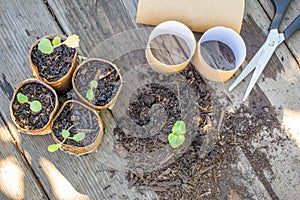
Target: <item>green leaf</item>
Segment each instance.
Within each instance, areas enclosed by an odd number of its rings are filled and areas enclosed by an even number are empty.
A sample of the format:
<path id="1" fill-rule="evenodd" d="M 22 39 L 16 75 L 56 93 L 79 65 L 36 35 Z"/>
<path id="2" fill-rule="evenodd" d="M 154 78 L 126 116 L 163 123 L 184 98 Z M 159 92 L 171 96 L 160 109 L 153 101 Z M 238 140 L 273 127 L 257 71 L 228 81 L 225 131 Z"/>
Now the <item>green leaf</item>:
<path id="1" fill-rule="evenodd" d="M 99 83 L 95 80 L 92 80 L 90 83 L 90 87 L 95 88 L 97 88 L 98 84 Z"/>
<path id="2" fill-rule="evenodd" d="M 89 89 L 86 94 L 86 98 L 91 101 L 94 99 L 94 94 L 92 90 L 93 89 Z"/>
<path id="3" fill-rule="evenodd" d="M 61 42 L 61 38 L 58 36 L 57 36 L 52 40 L 52 44 L 54 47 L 59 45 Z"/>
<path id="4" fill-rule="evenodd" d="M 180 146 L 184 143 L 185 139 L 185 136 L 183 135 L 177 135 L 173 133 L 170 133 L 168 136 L 168 140 L 172 148 L 176 148 Z"/>
<path id="5" fill-rule="evenodd" d="M 48 151 L 50 152 L 54 152 L 58 150 L 61 146 L 60 142 L 59 144 L 52 144 L 48 146 Z"/>
<path id="6" fill-rule="evenodd" d="M 44 38 L 39 42 L 38 47 L 38 49 L 43 53 L 47 54 L 51 54 L 52 53 L 54 49 L 49 39 L 45 38 Z"/>
<path id="7" fill-rule="evenodd" d="M 85 137 L 85 133 L 81 132 L 80 132 L 76 134 L 75 134 L 72 139 L 76 141 L 77 142 L 78 142 L 82 141 Z"/>
<path id="8" fill-rule="evenodd" d="M 61 133 L 62 133 L 62 137 L 65 139 L 66 139 L 70 136 L 70 132 L 67 130 L 63 129 Z"/>
<path id="9" fill-rule="evenodd" d="M 30 110 L 34 112 L 38 112 L 42 110 L 42 104 L 39 102 L 41 101 L 35 100 L 31 102 L 30 105 Z"/>
<path id="10" fill-rule="evenodd" d="M 184 121 L 176 121 L 176 123 L 174 124 L 172 128 L 172 132 L 177 134 L 180 135 L 185 135 L 186 133 L 186 126 Z"/>
<path id="11" fill-rule="evenodd" d="M 22 94 L 23 93 L 18 93 L 17 95 L 17 99 L 19 103 L 24 104 L 22 103 L 27 103 L 28 101 L 28 97 Z"/>

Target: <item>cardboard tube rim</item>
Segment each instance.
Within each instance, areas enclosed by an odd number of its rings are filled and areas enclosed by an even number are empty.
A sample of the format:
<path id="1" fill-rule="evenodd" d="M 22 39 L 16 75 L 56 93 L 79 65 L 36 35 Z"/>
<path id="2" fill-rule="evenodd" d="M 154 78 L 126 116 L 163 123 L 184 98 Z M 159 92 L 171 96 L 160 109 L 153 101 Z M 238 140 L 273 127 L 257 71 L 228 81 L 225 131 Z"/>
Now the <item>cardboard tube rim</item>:
<path id="1" fill-rule="evenodd" d="M 67 36 L 60 34 L 47 34 L 49 35 L 45 35 L 39 39 L 34 42 L 31 47 L 29 51 L 28 57 L 34 77 L 44 82 L 52 87 L 56 90 L 60 92 L 63 92 L 69 89 L 70 89 L 71 83 L 71 78 L 73 73 L 77 66 L 77 62 L 78 52 L 77 48 L 75 49 L 75 53 L 71 66 L 69 70 L 64 76 L 59 79 L 55 81 L 49 81 L 45 78 L 42 78 L 39 74 L 38 68 L 32 61 L 31 55 L 32 53 L 33 48 L 38 45 L 39 42 L 44 38 L 48 38 L 58 36 L 62 38 L 67 38 Z"/>
<path id="2" fill-rule="evenodd" d="M 76 94 L 80 99 L 83 102 L 90 107 L 95 109 L 97 110 L 101 110 L 106 109 L 110 107 L 115 104 L 121 92 L 123 85 L 123 79 L 119 69 L 115 64 L 106 60 L 98 58 L 88 58 L 88 59 L 80 64 L 75 70 L 72 76 L 72 81 L 71 79 L 72 85 L 72 86 Z M 75 83 L 75 80 L 77 76 L 78 71 L 82 68 L 84 68 L 86 63 L 90 62 L 91 61 L 95 61 L 105 63 L 107 63 L 116 69 L 116 70 L 119 75 L 120 79 L 120 83 L 121 83 L 115 95 L 111 100 L 110 103 L 109 101 L 105 106 L 95 105 L 86 99 L 78 90 Z"/>
<path id="3" fill-rule="evenodd" d="M 59 103 L 56 91 L 53 88 L 42 81 L 38 79 L 34 78 L 30 78 L 21 82 L 17 87 L 14 92 L 13 97 L 10 102 L 10 110 L 11 118 L 16 127 L 21 131 L 27 134 L 32 135 L 45 135 L 51 133 L 51 129 L 50 127 L 51 123 L 57 112 L 58 111 Z M 55 104 L 54 108 L 49 117 L 49 120 L 47 124 L 42 128 L 41 129 L 31 130 L 20 127 L 15 121 L 16 118 L 15 117 L 13 113 L 13 107 L 12 109 L 13 102 L 20 88 L 26 84 L 30 84 L 28 83 L 37 83 L 42 85 L 46 87 L 54 94 L 55 98 Z"/>
<path id="4" fill-rule="evenodd" d="M 104 126 L 101 118 L 96 111 L 91 108 L 83 103 L 79 101 L 75 100 L 68 100 L 63 104 L 55 117 L 52 122 L 50 128 L 51 126 L 51 134 L 53 139 L 56 143 L 60 143 L 62 141 L 59 141 L 57 137 L 55 135 L 52 129 L 53 126 L 55 121 L 57 118 L 61 113 L 66 105 L 70 103 L 74 103 L 78 104 L 86 109 L 87 109 L 93 112 L 97 117 L 98 124 L 100 128 L 99 132 L 94 141 L 90 144 L 86 146 L 82 147 L 73 146 L 73 145 L 62 144 L 62 149 L 68 152 L 69 153 L 79 155 L 87 154 L 95 150 L 101 144 L 104 132 Z"/>
<path id="5" fill-rule="evenodd" d="M 184 69 L 190 62 L 196 50 L 196 41 L 193 33 L 187 26 L 180 22 L 176 21 L 167 21 L 158 25 L 158 26 L 154 28 L 149 37 L 145 53 L 146 53 L 146 57 L 148 62 L 152 68 L 160 73 L 167 74 L 172 74 L 180 71 Z M 159 61 L 156 57 L 152 54 L 150 44 L 152 40 L 161 35 L 165 35 L 168 34 L 173 35 L 179 37 L 184 40 L 187 45 L 188 45 L 190 53 L 189 58 L 183 62 L 175 65 L 169 65 Z"/>
<path id="6" fill-rule="evenodd" d="M 233 29 L 221 26 L 217 26 L 210 29 L 204 33 L 200 39 L 197 44 L 197 47 L 195 55 L 193 57 L 192 62 L 201 75 L 202 75 L 206 78 L 212 81 L 220 82 L 224 82 L 230 79 L 237 70 L 242 64 L 245 59 L 246 55 L 246 46 L 241 36 L 235 31 Z M 235 66 L 233 69 L 224 71 L 224 70 L 219 69 L 215 69 L 206 63 L 201 53 L 201 44 L 207 41 L 219 41 L 225 43 L 233 51 L 235 58 L 236 61 Z M 236 46 L 238 46 L 237 50 L 236 50 L 235 46 L 231 43 L 229 43 L 227 39 L 228 35 L 232 36 L 236 39 L 234 41 Z M 214 31 L 224 31 L 221 35 L 215 33 L 218 33 Z M 225 37 L 224 37 L 223 33 L 225 33 L 227 37 Z M 241 50 L 241 54 L 236 52 Z M 213 35 L 211 38 L 209 34 Z"/>

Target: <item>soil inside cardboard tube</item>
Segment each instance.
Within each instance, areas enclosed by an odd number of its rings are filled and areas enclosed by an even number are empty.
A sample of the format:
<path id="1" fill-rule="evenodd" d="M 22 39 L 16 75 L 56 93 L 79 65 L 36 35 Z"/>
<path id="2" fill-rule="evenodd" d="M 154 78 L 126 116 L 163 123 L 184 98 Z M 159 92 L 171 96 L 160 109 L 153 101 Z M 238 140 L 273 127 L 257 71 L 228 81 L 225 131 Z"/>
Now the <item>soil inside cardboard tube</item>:
<path id="1" fill-rule="evenodd" d="M 45 54 L 41 52 L 38 48 L 38 44 L 32 49 L 31 58 L 34 65 L 38 68 L 39 76 L 46 79 L 47 81 L 52 82 L 58 81 L 60 79 L 66 75 L 70 69 L 76 52 L 76 48 L 71 48 L 63 44 L 54 48 L 54 51 L 50 54 Z M 62 43 L 65 39 L 67 38 L 62 38 Z M 49 38 L 52 42 L 53 38 Z"/>
<path id="2" fill-rule="evenodd" d="M 73 137 L 76 133 L 83 132 L 86 134 L 84 139 L 79 142 L 73 141 L 75 140 L 67 139 L 64 144 L 81 147 L 87 146 L 94 142 L 98 134 L 99 134 L 100 128 L 98 124 L 98 119 L 95 113 L 90 110 L 85 108 L 77 103 L 71 103 L 69 102 L 62 111 L 53 123 L 52 128 L 54 135 L 59 139 L 57 140 L 63 141 L 63 136 L 62 138 L 61 133 L 62 129 L 67 130 L 72 134 L 69 136 Z"/>
<path id="3" fill-rule="evenodd" d="M 19 103 L 15 95 L 12 106 L 13 110 L 13 114 L 15 117 L 16 122 L 21 128 L 31 130 L 37 130 L 43 128 L 49 121 L 50 114 L 51 114 L 55 107 L 55 96 L 52 91 L 43 85 L 38 83 L 27 83 L 20 88 L 16 94 L 21 93 L 28 97 L 28 101 L 31 102 L 35 100 L 39 100 L 42 105 L 42 110 L 36 113 L 30 110 L 30 103 L 22 103 L 24 104 Z"/>
<path id="4" fill-rule="evenodd" d="M 83 66 L 82 65 L 76 73 L 75 84 L 78 91 L 86 100 L 90 102 L 96 106 L 103 106 L 107 104 L 112 101 L 121 86 L 121 82 L 120 75 L 116 69 L 111 65 L 109 63 L 96 60 L 86 62 Z M 95 80 L 99 83 L 98 84 L 97 88 L 92 89 L 94 93 L 95 98 L 92 100 L 88 100 L 86 97 L 86 93 L 90 88 L 90 81 Z"/>

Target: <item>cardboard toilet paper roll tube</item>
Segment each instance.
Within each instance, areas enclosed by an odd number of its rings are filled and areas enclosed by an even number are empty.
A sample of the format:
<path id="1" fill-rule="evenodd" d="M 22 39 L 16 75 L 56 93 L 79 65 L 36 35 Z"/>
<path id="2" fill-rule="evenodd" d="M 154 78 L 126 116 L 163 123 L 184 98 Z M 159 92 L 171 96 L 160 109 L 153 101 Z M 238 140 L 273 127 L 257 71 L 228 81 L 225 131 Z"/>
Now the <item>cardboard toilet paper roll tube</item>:
<path id="1" fill-rule="evenodd" d="M 146 49 L 146 57 L 148 62 L 153 69 L 158 72 L 164 74 L 168 75 L 169 74 L 173 74 L 182 70 L 188 65 L 191 60 L 196 48 L 196 41 L 194 35 L 190 29 L 188 27 L 181 23 L 176 21 L 168 21 L 160 24 L 156 27 L 154 28 L 149 37 Z M 166 34 L 170 34 L 176 36 L 177 36 L 184 40 L 188 46 L 190 55 L 189 54 L 189 58 L 185 61 L 179 64 L 175 65 L 168 65 L 159 61 L 158 59 L 154 57 L 151 51 L 151 49 L 150 44 L 152 40 L 161 35 L 168 35 Z"/>
<path id="2" fill-rule="evenodd" d="M 195 55 L 193 57 L 192 62 L 195 66 L 198 71 L 206 78 L 213 81 L 220 82 L 224 82 L 230 79 L 245 59 L 246 53 L 246 47 L 244 42 L 242 38 L 238 33 L 231 29 L 223 27 L 216 27 L 211 29 L 204 33 L 197 44 Z M 208 41 L 218 41 L 223 43 L 227 45 L 232 51 L 235 57 L 235 67 L 231 70 L 225 71 L 218 69 L 213 68 L 207 64 L 202 56 L 201 51 L 201 44 Z"/>
<path id="3" fill-rule="evenodd" d="M 241 29 L 242 21 L 244 13 L 245 0 L 139 0 L 136 20 L 138 24 L 139 23 L 154 25 L 157 25 L 165 21 L 171 20 L 175 20 L 183 23 L 187 25 L 191 30 L 199 32 L 204 32 L 213 27 L 218 26 L 224 26 L 232 29 L 239 33 Z"/>

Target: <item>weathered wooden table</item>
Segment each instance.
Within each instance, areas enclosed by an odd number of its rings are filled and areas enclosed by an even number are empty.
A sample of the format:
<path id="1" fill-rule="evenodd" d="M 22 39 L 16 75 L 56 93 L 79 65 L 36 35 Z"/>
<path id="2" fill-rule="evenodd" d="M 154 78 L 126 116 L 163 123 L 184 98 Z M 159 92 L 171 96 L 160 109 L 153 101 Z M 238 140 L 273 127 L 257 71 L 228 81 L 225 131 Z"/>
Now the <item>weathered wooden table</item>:
<path id="1" fill-rule="evenodd" d="M 86 156 L 78 157 L 60 151 L 56 153 L 49 153 L 46 147 L 53 142 L 50 135 L 34 137 L 26 134 L 18 133 L 10 118 L 9 109 L 9 103 L 14 90 L 20 81 L 33 76 L 27 58 L 30 46 L 38 37 L 51 33 L 78 34 L 81 40 L 80 55 L 87 55 L 100 43 L 122 32 L 146 26 L 136 24 L 135 19 L 138 0 L 73 0 L 58 1 L 52 0 L 0 0 L 0 35 L 1 39 L 0 50 L 1 63 L 0 68 L 0 130 L 0 199 L 146 199 L 156 199 L 155 193 L 150 191 L 140 192 L 133 188 L 128 189 L 124 171 L 116 171 L 112 173 L 111 168 L 100 162 L 95 153 Z M 263 174 L 259 174 L 257 167 L 253 166 L 242 150 L 236 149 L 240 156 L 235 166 L 241 173 L 233 179 L 250 193 L 254 199 L 300 199 L 300 71 L 299 67 L 300 59 L 300 30 L 277 49 L 250 97 L 250 103 L 260 102 L 262 97 L 269 104 L 275 107 L 280 121 L 286 130 L 280 134 L 287 134 L 289 139 L 280 145 L 272 142 L 277 138 L 269 134 L 258 134 L 259 140 L 253 142 L 253 146 L 264 154 L 270 165 L 272 172 L 262 170 Z M 270 0 L 246 0 L 244 19 L 241 34 L 247 45 L 247 56 L 244 67 L 265 40 L 269 25 L 274 13 L 274 9 Z M 240 106 L 247 84 L 241 84 L 234 92 L 227 93 L 224 89 L 232 83 L 233 79 L 224 84 L 208 82 L 217 95 L 230 97 L 233 106 Z M 300 1 L 293 0 L 280 29 L 283 30 L 300 12 Z M 104 120 L 109 132 L 115 124 L 108 111 Z M 235 191 L 235 187 L 230 190 Z"/>

